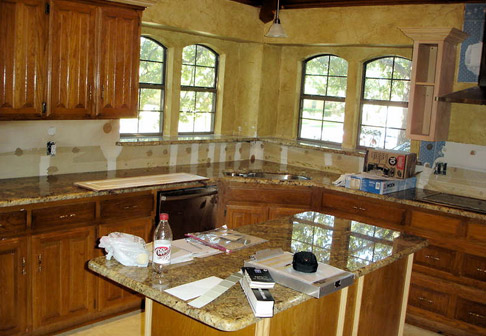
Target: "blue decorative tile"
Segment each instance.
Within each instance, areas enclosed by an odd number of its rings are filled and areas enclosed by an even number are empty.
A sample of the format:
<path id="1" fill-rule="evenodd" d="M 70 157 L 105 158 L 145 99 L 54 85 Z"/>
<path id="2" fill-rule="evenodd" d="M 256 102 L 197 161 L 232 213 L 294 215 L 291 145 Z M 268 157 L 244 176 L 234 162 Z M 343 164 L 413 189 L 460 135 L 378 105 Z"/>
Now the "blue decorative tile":
<path id="1" fill-rule="evenodd" d="M 421 141 L 420 148 L 419 156 L 419 160 L 424 166 L 427 162 L 431 168 L 436 159 L 444 156 L 442 149 L 445 145 L 445 141 L 433 142 L 425 141 Z"/>

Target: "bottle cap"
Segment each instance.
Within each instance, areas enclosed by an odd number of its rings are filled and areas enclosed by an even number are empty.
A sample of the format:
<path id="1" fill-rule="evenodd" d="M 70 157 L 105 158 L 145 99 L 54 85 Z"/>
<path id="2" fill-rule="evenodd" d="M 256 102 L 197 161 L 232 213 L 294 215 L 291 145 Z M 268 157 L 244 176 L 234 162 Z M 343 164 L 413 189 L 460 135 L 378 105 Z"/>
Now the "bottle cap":
<path id="1" fill-rule="evenodd" d="M 161 213 L 160 216 L 160 220 L 168 220 L 169 217 L 167 213 Z"/>

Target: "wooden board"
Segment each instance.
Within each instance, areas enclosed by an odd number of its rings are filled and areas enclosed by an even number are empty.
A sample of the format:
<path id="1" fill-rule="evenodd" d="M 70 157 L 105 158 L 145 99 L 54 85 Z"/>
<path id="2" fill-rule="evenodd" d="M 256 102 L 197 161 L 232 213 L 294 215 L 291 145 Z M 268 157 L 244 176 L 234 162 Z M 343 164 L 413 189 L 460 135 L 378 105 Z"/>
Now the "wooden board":
<path id="1" fill-rule="evenodd" d="M 174 173 L 170 174 L 166 174 L 132 177 L 97 180 L 93 181 L 75 182 L 74 185 L 96 191 L 102 191 L 118 189 L 139 187 L 180 183 L 202 181 L 208 180 L 207 177 L 184 173 Z"/>

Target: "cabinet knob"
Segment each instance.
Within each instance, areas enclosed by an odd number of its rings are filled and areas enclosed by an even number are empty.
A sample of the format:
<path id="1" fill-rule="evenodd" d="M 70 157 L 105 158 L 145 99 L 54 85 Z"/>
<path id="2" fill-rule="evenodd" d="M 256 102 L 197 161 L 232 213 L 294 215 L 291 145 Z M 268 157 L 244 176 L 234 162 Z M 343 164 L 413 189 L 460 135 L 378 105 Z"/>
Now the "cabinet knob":
<path id="1" fill-rule="evenodd" d="M 481 268 L 477 268 L 475 269 L 479 272 L 486 273 L 486 270 Z"/>
<path id="2" fill-rule="evenodd" d="M 433 304 L 433 301 L 428 299 L 424 297 L 418 297 L 418 300 L 424 302 L 431 304 Z"/>
<path id="3" fill-rule="evenodd" d="M 22 275 L 26 275 L 27 274 L 26 269 L 26 258 L 24 257 L 22 257 Z"/>
<path id="4" fill-rule="evenodd" d="M 425 258 L 430 259 L 436 261 L 440 261 L 440 258 L 435 256 L 427 255 L 426 254 Z"/>
<path id="5" fill-rule="evenodd" d="M 59 220 L 60 219 L 72 218 L 76 216 L 76 214 L 74 213 L 70 213 L 72 214 L 68 214 L 59 216 Z"/>
<path id="6" fill-rule="evenodd" d="M 482 319 L 486 319 L 486 316 L 473 312 L 468 312 L 468 314 L 474 317 Z"/>
<path id="7" fill-rule="evenodd" d="M 42 270 L 42 256 L 40 253 L 38 256 L 38 272 L 41 272 Z"/>

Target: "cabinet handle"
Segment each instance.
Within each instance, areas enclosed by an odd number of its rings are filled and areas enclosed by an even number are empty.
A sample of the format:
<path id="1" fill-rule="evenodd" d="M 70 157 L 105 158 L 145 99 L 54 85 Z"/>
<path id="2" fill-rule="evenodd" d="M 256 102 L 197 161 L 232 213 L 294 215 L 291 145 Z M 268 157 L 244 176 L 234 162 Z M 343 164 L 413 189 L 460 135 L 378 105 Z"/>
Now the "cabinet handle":
<path id="1" fill-rule="evenodd" d="M 0 228 L 4 227 L 3 224 L 0 223 Z"/>
<path id="2" fill-rule="evenodd" d="M 38 272 L 41 272 L 42 270 L 42 256 L 40 253 L 38 256 Z"/>
<path id="3" fill-rule="evenodd" d="M 74 213 L 70 214 L 68 214 L 59 216 L 59 220 L 60 219 L 72 218 L 76 216 L 76 214 Z"/>
<path id="4" fill-rule="evenodd" d="M 137 205 L 126 205 L 128 206 L 123 206 L 123 209 L 127 210 L 130 209 L 134 209 L 138 207 Z"/>
<path id="5" fill-rule="evenodd" d="M 424 302 L 431 304 L 433 304 L 433 301 L 428 299 L 424 297 L 418 297 L 418 300 Z"/>
<path id="6" fill-rule="evenodd" d="M 92 100 L 92 86 L 90 83 L 88 86 L 88 92 L 89 102 L 93 101 Z"/>
<path id="7" fill-rule="evenodd" d="M 435 256 L 427 255 L 426 254 L 425 258 L 434 260 L 435 261 L 440 261 L 440 258 Z"/>
<path id="8" fill-rule="evenodd" d="M 352 208 L 359 211 L 366 211 L 366 208 L 359 207 L 357 206 L 353 206 Z"/>
<path id="9" fill-rule="evenodd" d="M 22 275 L 26 275 L 27 274 L 26 269 L 26 258 L 24 257 L 22 257 Z"/>
<path id="10" fill-rule="evenodd" d="M 468 314 L 474 317 L 482 319 L 486 319 L 486 316 L 472 312 L 468 312 Z"/>
<path id="11" fill-rule="evenodd" d="M 480 272 L 486 273 L 486 270 L 481 268 L 476 268 L 477 271 Z"/>

